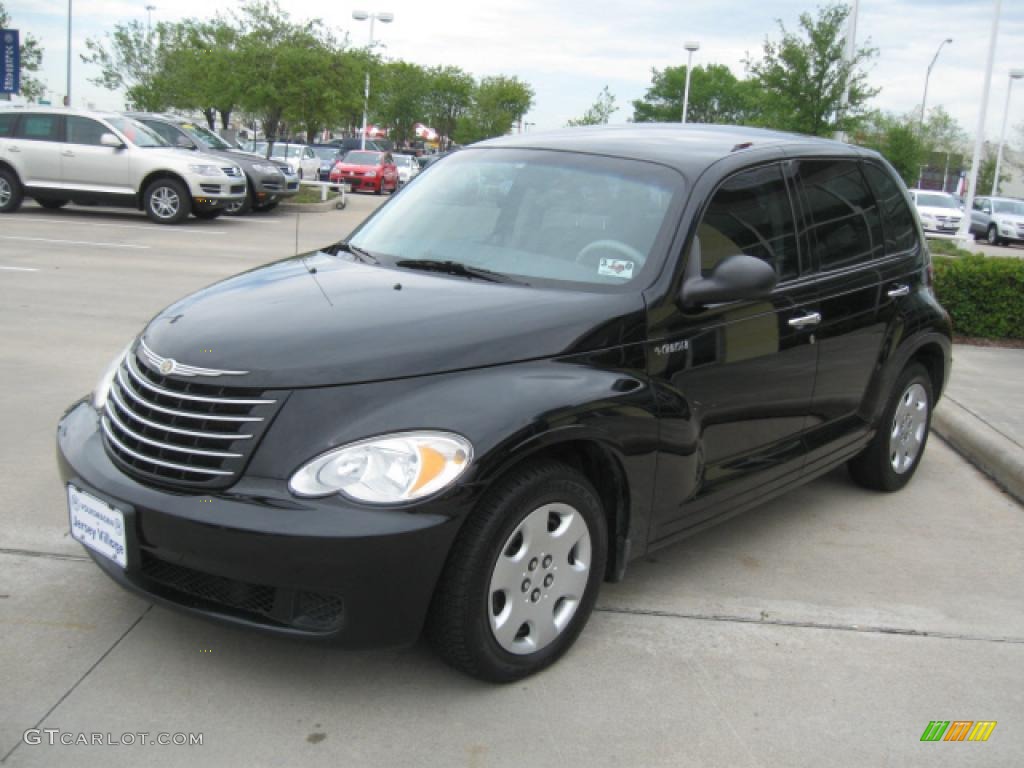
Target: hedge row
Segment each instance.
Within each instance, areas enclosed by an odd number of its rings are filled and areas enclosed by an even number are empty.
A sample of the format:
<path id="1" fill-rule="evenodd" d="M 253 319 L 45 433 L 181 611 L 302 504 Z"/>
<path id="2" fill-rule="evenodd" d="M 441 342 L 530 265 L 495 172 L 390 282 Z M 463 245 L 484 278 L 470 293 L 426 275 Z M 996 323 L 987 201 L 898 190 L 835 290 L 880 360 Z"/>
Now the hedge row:
<path id="1" fill-rule="evenodd" d="M 1024 339 L 1024 259 L 985 256 L 961 251 L 961 255 L 953 257 L 936 256 L 934 260 L 935 290 L 937 297 L 951 315 L 955 333 L 959 335 L 997 339 Z"/>

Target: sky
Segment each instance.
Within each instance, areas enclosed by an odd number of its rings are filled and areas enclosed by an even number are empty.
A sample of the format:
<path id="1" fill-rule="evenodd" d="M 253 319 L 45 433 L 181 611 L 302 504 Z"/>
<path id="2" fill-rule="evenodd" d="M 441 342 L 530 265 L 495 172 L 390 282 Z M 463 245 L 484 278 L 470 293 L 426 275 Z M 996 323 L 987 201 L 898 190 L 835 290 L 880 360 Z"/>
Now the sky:
<path id="1" fill-rule="evenodd" d="M 693 64 L 726 63 L 738 77 L 744 74 L 743 58 L 759 55 L 766 35 L 778 37 L 778 20 L 795 30 L 800 13 L 816 8 L 812 0 L 685 0 L 519 0 L 497 3 L 480 0 L 361 0 L 326 4 L 282 0 L 280 6 L 296 20 L 319 18 L 339 35 L 348 33 L 353 46 L 366 45 L 370 25 L 351 19 L 353 9 L 394 12 L 394 23 L 375 25 L 375 36 L 385 44 L 384 55 L 426 65 L 457 65 L 477 76 L 512 74 L 530 83 L 536 91 L 535 105 L 525 119 L 534 130 L 557 128 L 586 111 L 607 84 L 620 107 L 610 122 L 625 122 L 632 114 L 631 101 L 641 97 L 650 83 L 651 69 L 686 63 L 685 40 L 701 42 Z M 943 106 L 973 136 L 980 111 L 994 0 L 859 0 L 857 41 L 880 49 L 869 68 L 870 82 L 882 90 L 873 105 L 901 114 L 920 106 L 927 66 L 942 40 L 950 36 L 955 42 L 944 47 L 931 76 L 927 106 Z M 146 19 L 146 4 L 154 5 L 153 22 L 227 13 L 241 3 L 218 0 L 73 0 L 73 105 L 115 110 L 124 107 L 121 95 L 88 83 L 98 72 L 78 59 L 88 37 L 101 37 L 117 23 Z M 37 36 L 45 50 L 43 74 L 57 104 L 64 97 L 67 7 L 66 0 L 3 0 L 16 28 Z M 1024 68 L 1024 1 L 1004 0 L 985 127 L 986 138 L 997 139 L 1001 127 L 1010 68 Z M 1009 137 L 1019 146 L 1024 143 L 1024 81 L 1018 81 L 1011 104 Z"/>

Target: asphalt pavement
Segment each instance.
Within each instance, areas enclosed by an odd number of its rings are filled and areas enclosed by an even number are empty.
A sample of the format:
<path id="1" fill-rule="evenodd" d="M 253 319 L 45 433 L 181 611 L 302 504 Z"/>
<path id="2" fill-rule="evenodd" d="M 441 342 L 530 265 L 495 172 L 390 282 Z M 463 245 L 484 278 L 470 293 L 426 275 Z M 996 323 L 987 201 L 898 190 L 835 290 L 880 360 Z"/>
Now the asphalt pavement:
<path id="1" fill-rule="evenodd" d="M 576 647 L 549 671 L 511 686 L 492 686 L 468 679 L 444 667 L 425 647 L 353 653 L 214 625 L 146 604 L 111 583 L 67 534 L 66 502 L 53 459 L 53 430 L 65 406 L 89 391 L 106 364 L 161 306 L 217 279 L 296 252 L 296 217 L 290 212 L 158 228 L 132 212 L 27 209 L 0 222 L 0 324 L 3 334 L 0 460 L 0 588 L 0 762 L 13 766 L 271 766 L 309 764 L 397 766 L 1016 766 L 1024 752 L 1024 566 L 1024 508 L 935 434 L 912 485 L 894 496 L 863 491 L 839 471 L 716 528 L 630 565 L 623 584 L 603 585 L 598 609 Z M 1019 367 L 958 347 L 950 396 L 938 409 L 970 408 L 976 421 L 1014 441 L 1019 432 Z M 298 251 L 322 246 L 345 235 L 380 200 L 354 194 L 347 209 L 298 217 Z M 999 723 L 986 743 L 922 743 L 921 734 L 932 720 L 993 720 Z M 124 741 L 123 734 L 149 734 L 132 745 L 47 745 L 45 729 Z M 149 745 L 158 733 L 202 733 L 203 745 Z"/>

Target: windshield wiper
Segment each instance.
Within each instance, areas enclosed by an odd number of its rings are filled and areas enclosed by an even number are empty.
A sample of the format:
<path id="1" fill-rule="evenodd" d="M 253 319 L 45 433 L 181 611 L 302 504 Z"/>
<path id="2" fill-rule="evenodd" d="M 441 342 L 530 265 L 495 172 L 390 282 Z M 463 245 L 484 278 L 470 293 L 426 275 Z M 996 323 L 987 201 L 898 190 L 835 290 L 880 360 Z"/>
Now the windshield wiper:
<path id="1" fill-rule="evenodd" d="M 369 252 L 346 241 L 343 241 L 338 243 L 329 250 L 335 254 L 340 250 L 352 254 L 360 261 L 364 263 L 379 264 L 379 259 Z"/>
<path id="2" fill-rule="evenodd" d="M 446 274 L 480 279 L 497 283 L 514 283 L 524 285 L 529 284 L 499 272 L 471 266 L 462 263 L 449 260 L 427 259 L 409 259 L 396 261 L 395 266 L 411 269 L 440 272 Z"/>

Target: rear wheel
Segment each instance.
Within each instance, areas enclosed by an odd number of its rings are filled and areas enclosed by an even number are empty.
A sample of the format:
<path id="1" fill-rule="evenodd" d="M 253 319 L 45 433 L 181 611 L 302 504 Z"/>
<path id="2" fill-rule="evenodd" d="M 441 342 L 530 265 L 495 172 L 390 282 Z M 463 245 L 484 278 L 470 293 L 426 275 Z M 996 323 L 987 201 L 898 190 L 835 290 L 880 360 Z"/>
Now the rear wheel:
<path id="1" fill-rule="evenodd" d="M 885 491 L 895 491 L 904 487 L 914 475 L 924 454 L 930 427 L 933 394 L 930 376 L 922 365 L 914 363 L 904 370 L 897 381 L 881 419 L 876 435 L 863 452 L 848 463 L 848 469 L 854 480 L 864 487 Z"/>
<path id="2" fill-rule="evenodd" d="M 0 213 L 9 213 L 17 211 L 21 204 L 23 199 L 23 190 L 17 176 L 11 171 L 4 168 L 0 168 Z"/>
<path id="3" fill-rule="evenodd" d="M 191 202 L 187 189 L 183 183 L 173 178 L 162 178 L 151 183 L 144 193 L 144 200 L 146 213 L 152 221 L 162 224 L 177 224 L 184 220 L 191 212 Z"/>
<path id="4" fill-rule="evenodd" d="M 42 207 L 49 210 L 56 210 L 61 208 L 68 204 L 69 200 L 54 200 L 51 199 L 47 200 L 37 200 L 37 203 Z"/>
<path id="5" fill-rule="evenodd" d="M 598 495 L 585 476 L 562 463 L 539 463 L 526 466 L 495 487 L 466 521 L 456 541 L 434 597 L 427 632 L 440 656 L 450 665 L 471 676 L 495 682 L 509 682 L 528 676 L 553 663 L 572 646 L 591 614 L 604 573 L 607 545 L 605 515 Z"/>

